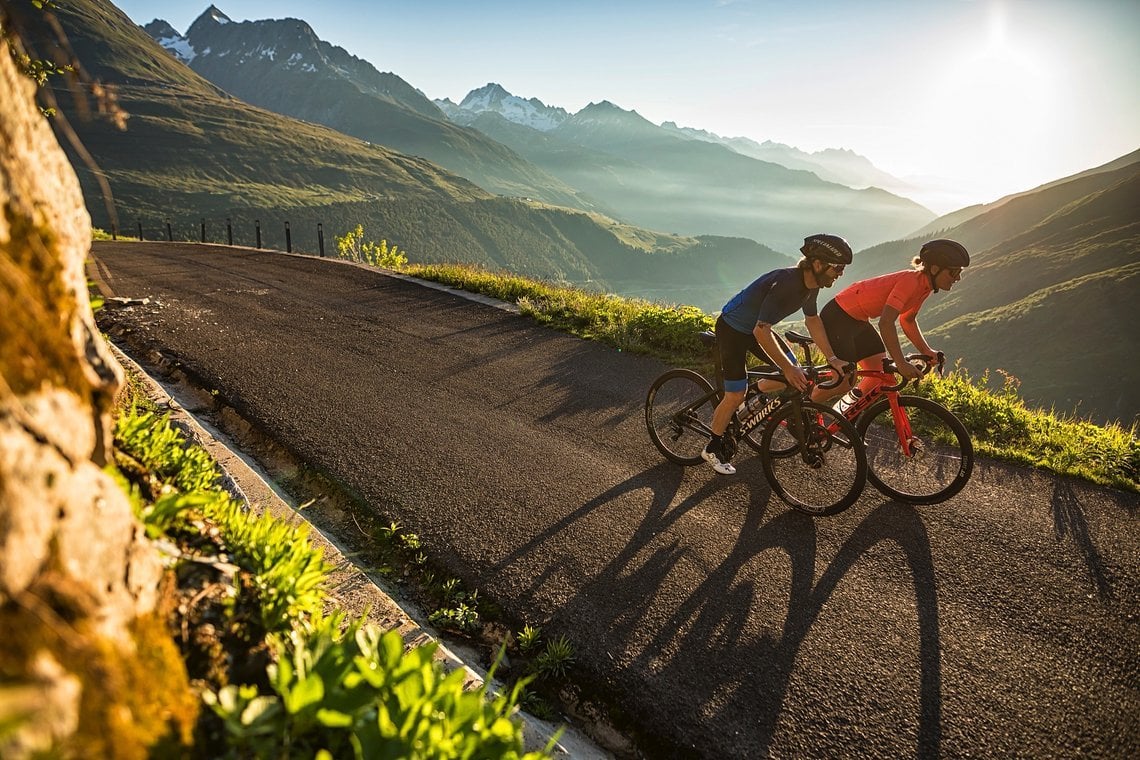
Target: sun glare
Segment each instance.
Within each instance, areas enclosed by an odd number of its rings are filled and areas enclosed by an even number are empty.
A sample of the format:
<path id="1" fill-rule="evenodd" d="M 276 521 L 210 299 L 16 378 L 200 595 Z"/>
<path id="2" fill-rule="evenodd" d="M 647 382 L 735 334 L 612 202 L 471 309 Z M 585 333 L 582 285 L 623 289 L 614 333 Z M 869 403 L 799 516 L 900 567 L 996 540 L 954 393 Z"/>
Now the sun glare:
<path id="1" fill-rule="evenodd" d="M 996 193 L 1008 192 L 1012 178 L 1033 175 L 1033 164 L 1048 147 L 1048 122 L 1054 115 L 1053 90 L 1044 58 L 1034 53 L 1029 41 L 1016 38 L 1009 33 L 1004 7 L 996 2 L 991 7 L 985 36 L 961 47 L 959 55 L 945 57 L 943 78 L 931 91 L 931 118 L 927 119 L 927 138 L 934 141 L 934 149 L 982 185 L 991 185 Z"/>

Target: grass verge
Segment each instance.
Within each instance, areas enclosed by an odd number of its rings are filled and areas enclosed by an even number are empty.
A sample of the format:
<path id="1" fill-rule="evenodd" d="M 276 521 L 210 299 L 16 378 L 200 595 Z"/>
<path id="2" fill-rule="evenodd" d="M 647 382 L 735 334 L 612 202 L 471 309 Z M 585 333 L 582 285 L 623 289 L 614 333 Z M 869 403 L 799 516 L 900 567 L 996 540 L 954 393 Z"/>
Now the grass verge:
<path id="1" fill-rule="evenodd" d="M 504 695 L 490 696 L 485 685 L 474 691 L 463 690 L 463 671 L 447 673 L 432 659 L 435 643 L 406 650 L 398 634 L 337 613 L 325 614 L 327 563 L 309 541 L 307 527 L 290 525 L 270 516 L 255 516 L 221 489 L 217 465 L 144 401 L 137 384 L 130 384 L 116 424 L 116 472 L 149 536 L 166 547 L 171 600 L 166 606 L 169 622 L 183 655 L 192 684 L 206 706 L 195 729 L 192 755 L 218 757 L 273 757 L 546 758 L 552 748 L 525 754 L 520 723 L 515 715 L 525 682 Z"/>

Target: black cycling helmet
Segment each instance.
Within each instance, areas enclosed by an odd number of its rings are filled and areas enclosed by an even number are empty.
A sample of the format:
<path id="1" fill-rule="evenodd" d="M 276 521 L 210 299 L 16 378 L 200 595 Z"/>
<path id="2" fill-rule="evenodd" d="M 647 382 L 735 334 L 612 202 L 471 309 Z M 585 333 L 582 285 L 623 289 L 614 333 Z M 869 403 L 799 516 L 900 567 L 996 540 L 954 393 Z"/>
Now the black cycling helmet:
<path id="1" fill-rule="evenodd" d="M 956 241 L 945 239 L 930 240 L 921 247 L 919 257 L 922 262 L 948 268 L 967 267 L 970 262 L 969 254 L 965 247 Z"/>
<path id="2" fill-rule="evenodd" d="M 839 265 L 851 264 L 853 257 L 853 253 L 848 243 L 841 237 L 828 234 L 816 234 L 805 238 L 804 243 L 800 250 L 803 255 L 810 259 L 818 259 L 827 263 Z"/>

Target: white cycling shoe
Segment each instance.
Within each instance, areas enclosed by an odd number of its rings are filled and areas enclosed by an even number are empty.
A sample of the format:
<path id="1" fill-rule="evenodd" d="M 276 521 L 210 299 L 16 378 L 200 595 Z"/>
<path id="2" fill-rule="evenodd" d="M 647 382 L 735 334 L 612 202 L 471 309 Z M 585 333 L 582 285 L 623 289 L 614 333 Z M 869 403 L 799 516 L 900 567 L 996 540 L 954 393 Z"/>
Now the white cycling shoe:
<path id="1" fill-rule="evenodd" d="M 707 449 L 702 449 L 701 456 L 704 460 L 710 464 L 717 473 L 724 475 L 736 474 L 736 469 L 732 464 L 722 461 L 717 453 L 708 451 Z"/>

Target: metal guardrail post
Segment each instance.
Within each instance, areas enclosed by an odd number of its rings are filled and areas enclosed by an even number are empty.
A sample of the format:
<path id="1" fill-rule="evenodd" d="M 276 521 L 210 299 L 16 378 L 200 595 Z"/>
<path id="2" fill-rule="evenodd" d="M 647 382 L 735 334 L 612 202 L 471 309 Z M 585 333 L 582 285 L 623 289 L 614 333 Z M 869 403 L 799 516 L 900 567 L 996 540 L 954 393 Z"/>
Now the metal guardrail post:
<path id="1" fill-rule="evenodd" d="M 257 249 L 260 249 L 262 244 L 261 238 L 261 234 L 260 221 L 255 219 L 256 246 Z"/>
<path id="2" fill-rule="evenodd" d="M 324 245 L 323 224 L 318 222 L 318 235 L 319 253 L 320 257 L 325 257 Z"/>
<path id="3" fill-rule="evenodd" d="M 137 222 L 138 234 L 138 240 L 141 241 L 143 240 L 143 232 L 141 222 L 141 220 Z"/>
<path id="4" fill-rule="evenodd" d="M 285 224 L 286 251 L 291 253 L 292 250 L 290 225 L 289 221 L 285 221 L 284 226 Z"/>
<path id="5" fill-rule="evenodd" d="M 227 235 L 228 245 L 233 246 L 232 222 L 230 217 L 226 218 Z"/>
<path id="6" fill-rule="evenodd" d="M 112 240 L 115 241 L 117 240 L 117 225 L 112 222 L 111 228 L 111 232 Z"/>
<path id="7" fill-rule="evenodd" d="M 203 217 L 201 220 L 201 242 L 204 243 L 206 242 L 206 222 Z"/>
<path id="8" fill-rule="evenodd" d="M 166 226 L 167 236 L 168 242 L 173 242 L 172 230 L 169 218 L 166 222 Z"/>

